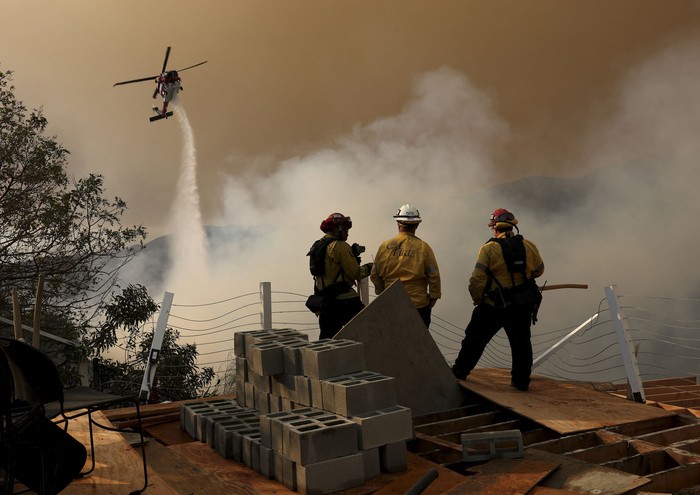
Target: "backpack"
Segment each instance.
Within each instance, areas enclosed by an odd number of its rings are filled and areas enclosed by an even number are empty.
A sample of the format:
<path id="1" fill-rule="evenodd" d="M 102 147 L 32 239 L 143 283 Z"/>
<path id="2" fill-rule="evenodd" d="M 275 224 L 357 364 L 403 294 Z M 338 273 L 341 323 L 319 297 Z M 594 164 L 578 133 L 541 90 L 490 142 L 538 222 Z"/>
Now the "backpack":
<path id="1" fill-rule="evenodd" d="M 542 295 L 534 279 L 528 279 L 526 272 L 526 252 L 522 235 L 519 234 L 511 237 L 499 238 L 493 238 L 489 240 L 496 242 L 500 245 L 507 268 L 511 275 L 513 287 L 507 288 L 503 288 L 496 278 L 494 279 L 498 285 L 499 298 L 493 298 L 501 308 L 508 303 L 523 307 L 530 308 L 532 312 L 532 320 L 533 324 L 537 321 L 536 314 L 539 306 L 542 300 Z M 522 273 L 524 281 L 521 285 L 515 285 L 514 273 Z"/>
<path id="2" fill-rule="evenodd" d="M 339 240 L 333 237 L 324 237 L 314 242 L 307 254 L 309 257 L 309 265 L 310 271 L 313 276 L 323 276 L 325 273 L 325 259 L 328 245 L 332 242 L 337 240 Z"/>
<path id="3" fill-rule="evenodd" d="M 495 241 L 500 245 L 507 268 L 510 273 L 513 280 L 513 284 L 515 286 L 513 274 L 516 273 L 522 273 L 524 279 L 527 279 L 526 272 L 526 252 L 522 235 L 519 234 L 511 237 L 499 238 L 493 238 L 489 241 Z"/>

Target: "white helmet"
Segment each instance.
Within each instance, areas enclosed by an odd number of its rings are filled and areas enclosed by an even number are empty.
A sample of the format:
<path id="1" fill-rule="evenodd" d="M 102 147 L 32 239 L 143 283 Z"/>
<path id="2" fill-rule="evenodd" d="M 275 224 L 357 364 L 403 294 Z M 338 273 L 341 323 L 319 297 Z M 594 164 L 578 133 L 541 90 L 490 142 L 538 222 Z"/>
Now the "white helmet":
<path id="1" fill-rule="evenodd" d="M 414 205 L 406 204 L 401 206 L 397 212 L 394 216 L 398 223 L 415 224 L 422 222 L 419 211 Z"/>

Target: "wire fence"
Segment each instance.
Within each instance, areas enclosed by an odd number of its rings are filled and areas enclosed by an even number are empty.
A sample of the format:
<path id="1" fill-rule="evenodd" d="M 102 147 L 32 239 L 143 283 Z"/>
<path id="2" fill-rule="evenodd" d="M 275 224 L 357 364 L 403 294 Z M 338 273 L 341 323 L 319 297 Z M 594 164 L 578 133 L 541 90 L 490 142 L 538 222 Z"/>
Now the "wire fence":
<path id="1" fill-rule="evenodd" d="M 700 299 L 681 299 L 632 295 L 618 295 L 621 310 L 626 321 L 642 380 L 675 377 L 697 376 L 700 371 Z M 540 375 L 560 380 L 621 383 L 628 380 L 618 340 L 606 299 L 602 299 L 597 308 L 591 308 L 597 316 L 562 346 L 551 352 L 552 347 L 582 322 L 574 322 L 569 328 L 547 329 L 542 321 L 532 328 L 533 353 L 536 358 L 547 351 L 552 353 L 533 371 Z M 235 332 L 261 329 L 261 292 L 252 292 L 222 300 L 198 304 L 173 304 L 167 326 L 177 331 L 184 342 L 196 344 L 199 355 L 198 366 L 213 368 L 221 384 L 226 383 L 226 375 L 234 369 L 233 345 Z M 292 328 L 307 334 L 310 340 L 317 340 L 319 331 L 317 318 L 304 305 L 308 295 L 283 291 L 271 291 L 272 328 Z M 447 363 L 451 364 L 458 354 L 465 329 L 445 319 L 436 310 L 433 314 L 430 332 Z M 504 332 L 500 330 L 488 345 L 479 363 L 479 367 L 509 368 L 511 360 L 510 347 Z M 179 373 L 177 367 L 159 367 L 160 376 Z"/>

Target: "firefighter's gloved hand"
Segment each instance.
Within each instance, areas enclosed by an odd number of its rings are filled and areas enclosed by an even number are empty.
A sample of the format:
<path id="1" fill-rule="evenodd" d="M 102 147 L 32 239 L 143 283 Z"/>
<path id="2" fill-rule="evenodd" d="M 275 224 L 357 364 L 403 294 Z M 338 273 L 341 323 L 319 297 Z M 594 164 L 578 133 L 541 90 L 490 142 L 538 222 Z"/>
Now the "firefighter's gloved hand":
<path id="1" fill-rule="evenodd" d="M 369 262 L 371 263 L 367 263 L 363 265 L 362 264 L 362 268 L 367 270 L 367 273 L 371 273 L 373 267 L 373 263 Z"/>

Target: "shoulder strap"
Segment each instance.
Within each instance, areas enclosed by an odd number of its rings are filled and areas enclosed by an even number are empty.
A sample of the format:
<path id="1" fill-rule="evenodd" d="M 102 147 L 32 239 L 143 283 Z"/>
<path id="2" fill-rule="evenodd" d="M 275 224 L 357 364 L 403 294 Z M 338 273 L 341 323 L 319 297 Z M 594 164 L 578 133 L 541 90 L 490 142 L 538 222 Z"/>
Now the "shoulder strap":
<path id="1" fill-rule="evenodd" d="M 500 245 L 504 259 L 511 277 L 513 286 L 515 285 L 514 274 L 517 273 L 522 273 L 525 280 L 526 278 L 526 252 L 522 235 L 518 234 L 511 237 L 492 238 L 491 241 L 495 241 Z"/>

